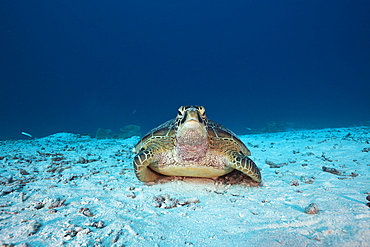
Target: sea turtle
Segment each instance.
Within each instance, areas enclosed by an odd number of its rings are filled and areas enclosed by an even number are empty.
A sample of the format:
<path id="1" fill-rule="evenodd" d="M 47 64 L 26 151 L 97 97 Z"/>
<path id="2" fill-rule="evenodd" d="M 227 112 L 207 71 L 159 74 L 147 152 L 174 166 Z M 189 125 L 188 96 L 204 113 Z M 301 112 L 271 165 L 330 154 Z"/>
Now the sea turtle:
<path id="1" fill-rule="evenodd" d="M 206 117 L 204 106 L 181 106 L 178 110 L 177 117 L 164 123 L 151 131 L 142 138 L 136 145 L 133 151 L 137 154 L 134 158 L 134 167 L 137 178 L 141 181 L 146 182 L 154 181 L 163 175 L 172 176 L 205 177 L 211 178 L 221 176 L 227 174 L 236 169 L 247 175 L 257 182 L 261 182 L 261 175 L 259 169 L 256 165 L 249 157 L 250 151 L 236 135 L 230 130 Z"/>

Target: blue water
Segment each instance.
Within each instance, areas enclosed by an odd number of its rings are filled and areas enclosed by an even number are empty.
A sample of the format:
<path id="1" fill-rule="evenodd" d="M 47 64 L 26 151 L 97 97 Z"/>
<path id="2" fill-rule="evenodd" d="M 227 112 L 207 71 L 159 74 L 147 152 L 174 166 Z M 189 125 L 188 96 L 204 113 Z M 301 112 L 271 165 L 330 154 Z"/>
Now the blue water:
<path id="1" fill-rule="evenodd" d="M 353 1 L 327 0 L 250 1 L 246 0 L 222 1 L 217 0 L 157 1 L 150 0 L 132 1 L 113 0 L 105 1 L 96 0 L 82 1 L 0 1 L 0 138 L 27 138 L 20 133 L 25 131 L 35 136 L 40 137 L 59 132 L 90 133 L 94 135 L 98 128 L 109 128 L 115 131 L 128 124 L 137 124 L 145 132 L 176 115 L 178 106 L 192 104 L 205 105 L 209 118 L 219 122 L 240 134 L 248 133 L 249 129 L 262 129 L 268 121 L 290 123 L 296 127 L 311 128 L 351 126 L 370 119 L 370 1 L 364 0 Z"/>

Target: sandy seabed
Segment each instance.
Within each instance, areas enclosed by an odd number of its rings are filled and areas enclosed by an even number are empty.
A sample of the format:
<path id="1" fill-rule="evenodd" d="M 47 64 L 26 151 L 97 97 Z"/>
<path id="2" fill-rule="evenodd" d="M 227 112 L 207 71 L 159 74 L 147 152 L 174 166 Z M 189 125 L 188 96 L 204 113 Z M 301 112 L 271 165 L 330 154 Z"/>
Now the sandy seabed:
<path id="1" fill-rule="evenodd" d="M 137 180 L 133 170 L 131 150 L 140 138 L 136 137 L 124 140 L 98 140 L 85 135 L 58 133 L 38 140 L 0 141 L 0 244 L 6 246 L 209 246 L 370 246 L 370 208 L 366 199 L 370 192 L 370 127 L 365 127 L 344 128 L 287 132 L 240 136 L 241 140 L 251 149 L 253 159 L 261 170 L 263 181 L 258 187 L 246 177 L 236 173 L 216 179 L 184 178 L 168 178 L 156 183 L 146 184 Z M 311 212 L 307 211 L 312 203 Z"/>

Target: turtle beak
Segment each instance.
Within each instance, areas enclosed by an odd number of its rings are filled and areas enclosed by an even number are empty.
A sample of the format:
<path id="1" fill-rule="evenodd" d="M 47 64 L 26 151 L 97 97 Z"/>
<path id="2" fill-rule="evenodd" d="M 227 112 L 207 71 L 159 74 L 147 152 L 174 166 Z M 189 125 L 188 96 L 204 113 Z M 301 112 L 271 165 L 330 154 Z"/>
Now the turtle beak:
<path id="1" fill-rule="evenodd" d="M 196 127 L 203 123 L 203 119 L 201 117 L 199 113 L 199 111 L 196 111 L 198 110 L 194 108 L 194 109 L 191 108 L 186 111 L 184 116 L 181 122 L 181 124 L 183 124 L 187 126 L 188 127 Z"/>

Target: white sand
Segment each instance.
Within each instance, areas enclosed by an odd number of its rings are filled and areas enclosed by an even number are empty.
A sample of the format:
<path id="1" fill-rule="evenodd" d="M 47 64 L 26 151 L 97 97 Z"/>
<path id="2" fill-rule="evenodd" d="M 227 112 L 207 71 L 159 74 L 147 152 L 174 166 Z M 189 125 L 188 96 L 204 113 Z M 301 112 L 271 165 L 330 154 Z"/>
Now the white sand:
<path id="1" fill-rule="evenodd" d="M 329 129 L 240 136 L 251 150 L 251 157 L 262 170 L 263 182 L 258 188 L 245 183 L 228 185 L 219 180 L 188 178 L 175 178 L 152 185 L 147 185 L 137 180 L 133 171 L 131 150 L 138 138 L 123 140 L 98 140 L 85 136 L 63 133 L 40 139 L 25 141 L 4 141 L 0 142 L 0 236 L 0 244 L 10 244 L 22 246 L 212 246 L 370 246 L 370 209 L 365 198 L 370 191 L 370 152 L 365 152 L 370 146 L 370 130 L 367 126 L 354 128 Z M 319 209 L 318 214 L 307 214 L 304 209 L 311 203 L 316 203 Z M 323 166 L 339 170 L 343 174 L 337 175 L 322 171 Z M 269 168 L 272 163 L 278 164 L 281 168 Z M 290 185 L 294 179 L 298 181 L 298 186 Z M 164 203 L 154 201 L 167 197 Z"/>

